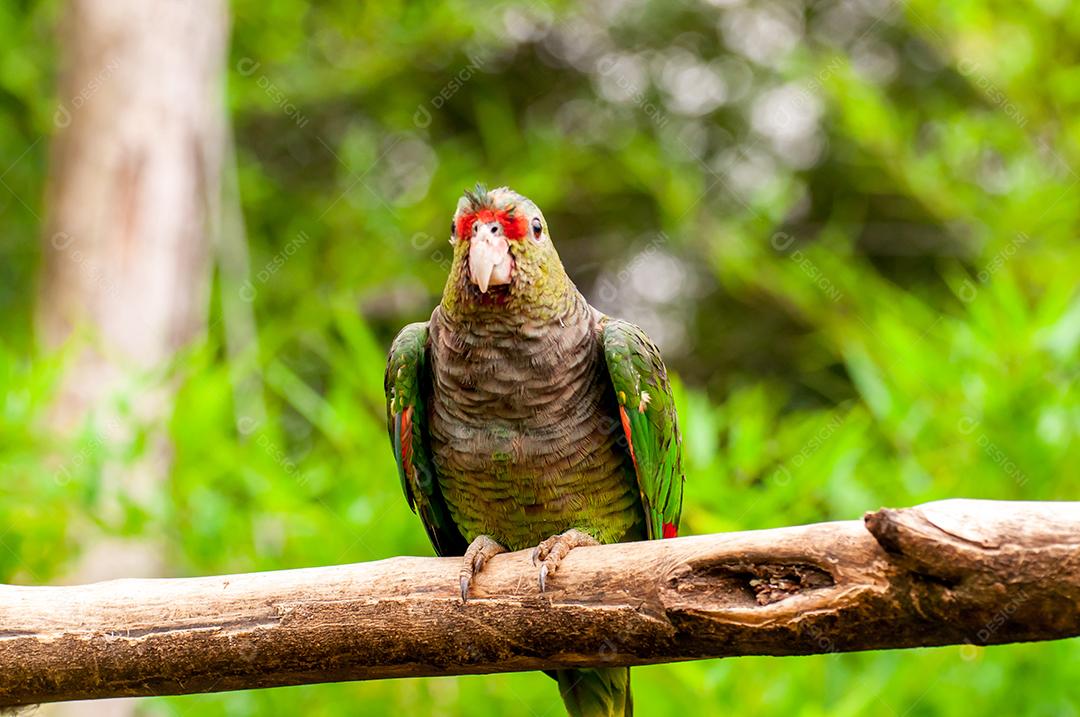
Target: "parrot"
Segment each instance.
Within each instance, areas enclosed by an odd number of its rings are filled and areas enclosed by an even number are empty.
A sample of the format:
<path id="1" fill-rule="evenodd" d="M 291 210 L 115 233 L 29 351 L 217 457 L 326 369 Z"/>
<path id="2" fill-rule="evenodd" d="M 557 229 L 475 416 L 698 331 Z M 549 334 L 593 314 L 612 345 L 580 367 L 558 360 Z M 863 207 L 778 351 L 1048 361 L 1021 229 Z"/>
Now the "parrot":
<path id="1" fill-rule="evenodd" d="M 574 547 L 677 536 L 683 491 L 682 444 L 671 386 L 658 347 L 635 324 L 605 315 L 590 305 L 568 276 L 550 236 L 547 221 L 535 203 L 507 187 L 489 190 L 479 183 L 460 198 L 450 225 L 451 263 L 441 300 L 428 321 L 406 325 L 391 343 L 385 375 L 386 415 L 389 436 L 406 502 L 418 516 L 438 556 L 463 556 L 459 585 L 462 602 L 467 603 L 470 582 L 490 559 L 501 552 L 531 549 L 540 593 L 551 587 L 562 560 Z M 632 715 L 629 667 L 551 670 L 571 717 Z"/>

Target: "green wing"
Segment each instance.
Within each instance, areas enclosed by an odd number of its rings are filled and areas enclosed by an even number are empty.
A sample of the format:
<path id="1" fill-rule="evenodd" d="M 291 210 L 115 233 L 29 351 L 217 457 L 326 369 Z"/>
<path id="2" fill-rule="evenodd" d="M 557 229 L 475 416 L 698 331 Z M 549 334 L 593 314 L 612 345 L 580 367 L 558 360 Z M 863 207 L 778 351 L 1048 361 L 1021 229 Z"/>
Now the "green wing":
<path id="1" fill-rule="evenodd" d="M 428 323 L 412 323 L 402 329 L 391 346 L 384 383 L 387 405 L 387 427 L 404 493 L 411 509 L 418 513 L 437 554 L 443 556 L 464 554 L 467 544 L 454 522 L 440 490 L 427 439 L 427 415 L 425 401 L 429 386 L 428 348 Z"/>
<path id="2" fill-rule="evenodd" d="M 658 349 L 639 327 L 624 321 L 607 318 L 602 322 L 602 341 L 608 368 L 618 402 L 621 421 L 635 469 L 650 539 L 674 537 L 677 533 L 681 510 L 684 478 L 681 463 L 681 441 L 674 402 L 666 371 Z"/>

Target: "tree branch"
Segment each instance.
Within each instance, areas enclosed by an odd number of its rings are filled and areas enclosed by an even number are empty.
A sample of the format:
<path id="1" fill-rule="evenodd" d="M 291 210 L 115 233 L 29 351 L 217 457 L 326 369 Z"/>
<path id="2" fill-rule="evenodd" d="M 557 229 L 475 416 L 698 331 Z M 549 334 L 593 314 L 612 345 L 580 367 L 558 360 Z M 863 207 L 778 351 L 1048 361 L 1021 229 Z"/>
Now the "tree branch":
<path id="1" fill-rule="evenodd" d="M 1080 635 L 1080 504 L 953 500 L 867 514 L 865 520 L 574 549 L 541 596 L 528 551 L 495 557 L 475 580 L 470 601 L 463 605 L 458 594 L 459 559 L 401 557 L 370 563 L 253 574 L 177 579 L 132 579 L 69 587 L 0 586 L 0 706 L 78 699 L 205 692 L 332 681 L 640 664 L 741 655 L 789 655 L 969 643 L 978 645 L 1063 638 Z"/>

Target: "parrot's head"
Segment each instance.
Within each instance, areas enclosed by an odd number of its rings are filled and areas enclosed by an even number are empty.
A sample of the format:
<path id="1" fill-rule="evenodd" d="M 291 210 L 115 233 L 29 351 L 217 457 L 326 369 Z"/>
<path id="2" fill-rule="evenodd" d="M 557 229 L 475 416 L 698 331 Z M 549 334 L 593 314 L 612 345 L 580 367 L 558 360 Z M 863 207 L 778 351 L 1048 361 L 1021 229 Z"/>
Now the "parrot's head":
<path id="1" fill-rule="evenodd" d="M 549 235 L 546 220 L 534 202 L 506 187 L 488 190 L 481 184 L 471 191 L 467 190 L 459 201 L 450 226 L 450 241 L 453 247 L 453 261 L 443 298 L 443 307 L 455 313 L 465 313 L 473 309 L 502 309 L 527 313 L 545 312 L 561 303 L 573 288 Z"/>

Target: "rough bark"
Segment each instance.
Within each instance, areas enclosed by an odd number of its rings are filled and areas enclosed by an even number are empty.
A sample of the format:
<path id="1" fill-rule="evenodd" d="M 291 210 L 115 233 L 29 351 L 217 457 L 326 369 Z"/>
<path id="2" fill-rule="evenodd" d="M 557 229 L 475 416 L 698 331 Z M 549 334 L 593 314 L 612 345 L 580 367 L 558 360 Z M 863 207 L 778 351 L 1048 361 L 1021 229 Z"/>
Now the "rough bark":
<path id="1" fill-rule="evenodd" d="M 789 655 L 969 643 L 978 645 L 1065 638 L 1080 634 L 1080 503 L 1039 503 L 950 500 L 907 509 L 871 512 L 863 520 L 575 549 L 541 595 L 527 551 L 495 557 L 477 578 L 467 605 L 458 597 L 458 559 L 399 557 L 372 563 L 241 575 L 162 580 L 124 580 L 72 587 L 0 587 L 0 705 L 131 695 L 178 694 L 345 680 L 499 672 L 582 666 L 630 665 L 738 655 Z"/>
<path id="2" fill-rule="evenodd" d="M 126 499 L 151 509 L 169 469 L 170 453 L 165 427 L 174 392 L 166 370 L 176 353 L 205 332 L 211 255 L 211 231 L 217 211 L 225 125 L 222 93 L 228 26 L 225 0 L 69 0 L 58 34 L 63 61 L 53 139 L 43 241 L 44 261 L 37 311 L 38 334 L 46 348 L 74 344 L 50 419 L 59 434 L 79 431 L 88 420 L 106 454 L 121 454 L 139 430 L 145 431 L 148 445 L 135 465 L 104 464 L 94 516 L 107 523 L 118 522 Z M 162 562 L 160 544 L 104 539 L 89 521 L 71 527 L 83 536 L 84 554 L 69 579 L 81 582 L 109 577 L 159 574 Z M 126 715 L 131 705 L 101 705 L 92 714 Z M 131 412 L 122 418 L 115 406 L 121 396 Z"/>

